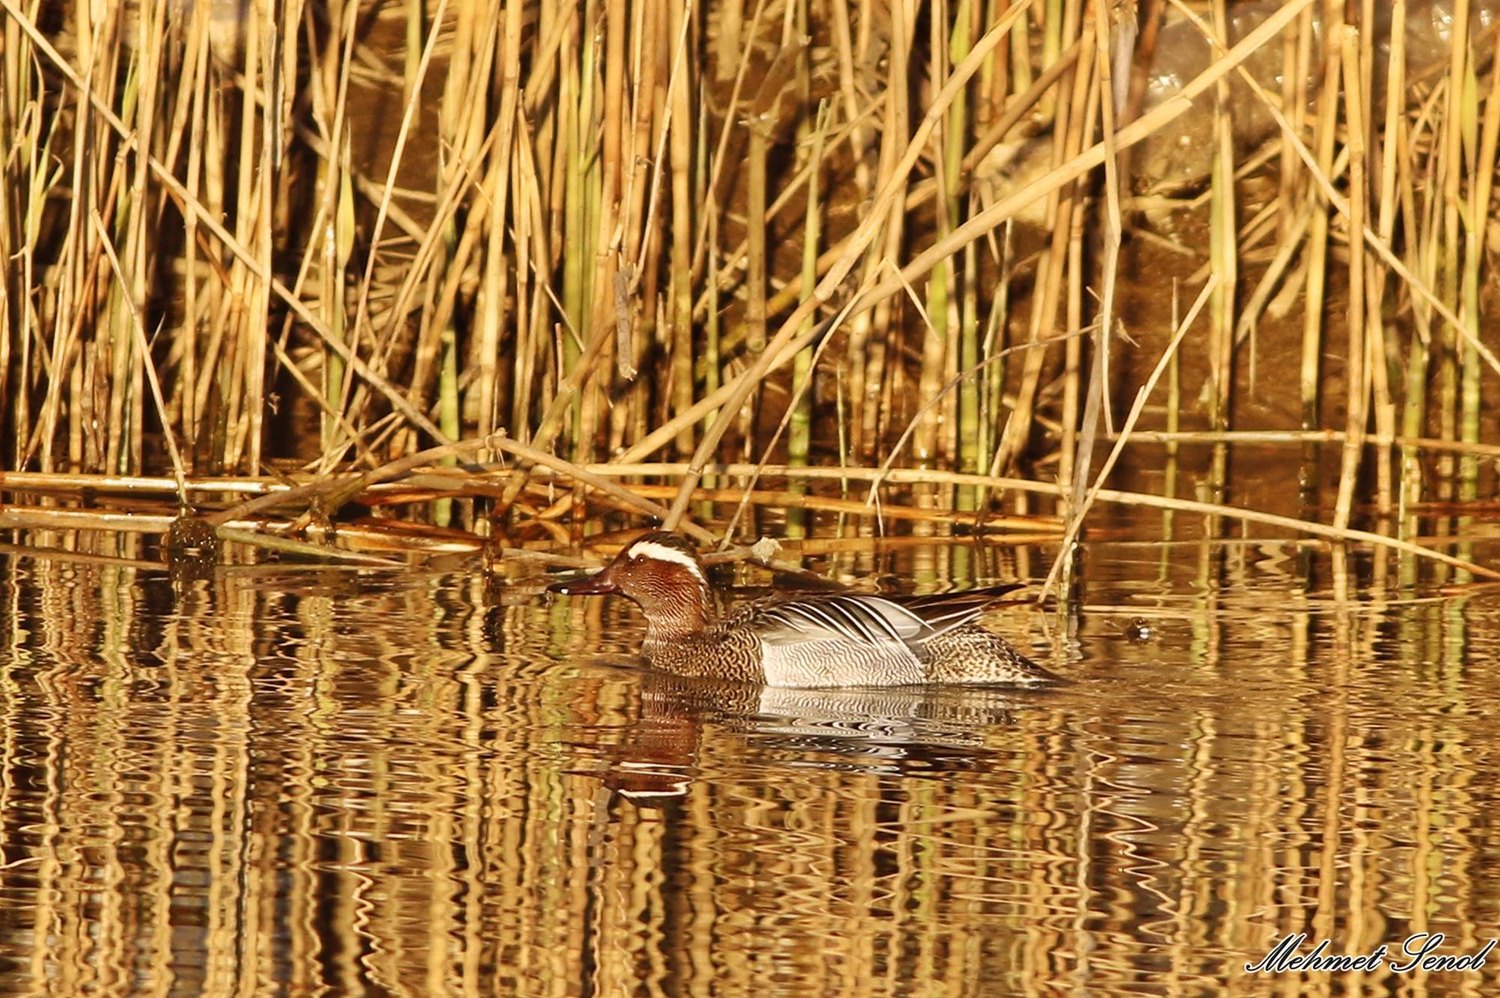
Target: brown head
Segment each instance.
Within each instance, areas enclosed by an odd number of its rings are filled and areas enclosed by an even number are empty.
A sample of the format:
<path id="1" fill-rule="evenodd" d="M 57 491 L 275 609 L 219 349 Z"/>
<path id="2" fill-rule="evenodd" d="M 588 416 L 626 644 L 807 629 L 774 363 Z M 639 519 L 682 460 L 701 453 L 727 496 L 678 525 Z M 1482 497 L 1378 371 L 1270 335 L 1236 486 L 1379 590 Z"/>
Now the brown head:
<path id="1" fill-rule="evenodd" d="M 549 591 L 573 595 L 621 594 L 639 605 L 648 620 L 648 632 L 660 636 L 694 633 L 701 630 L 712 618 L 712 596 L 705 572 L 695 549 L 686 539 L 668 532 L 656 531 L 644 535 L 629 544 L 601 571 L 585 578 L 554 583 L 548 587 Z"/>

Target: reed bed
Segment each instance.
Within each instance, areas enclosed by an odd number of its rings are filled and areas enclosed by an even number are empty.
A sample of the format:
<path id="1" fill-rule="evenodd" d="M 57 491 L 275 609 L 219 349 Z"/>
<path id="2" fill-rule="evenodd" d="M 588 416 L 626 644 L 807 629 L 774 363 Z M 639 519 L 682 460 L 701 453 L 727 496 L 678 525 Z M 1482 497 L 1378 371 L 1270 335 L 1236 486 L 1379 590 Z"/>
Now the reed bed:
<path id="1" fill-rule="evenodd" d="M 1332 514 L 1299 521 L 1226 504 L 1229 458 L 1220 445 L 1199 507 L 1350 540 L 1376 537 L 1409 553 L 1422 502 L 1477 499 L 1487 454 L 1484 396 L 1500 366 L 1480 332 L 1494 311 L 1494 174 L 1500 114 L 1493 2 L 1451 0 L 1451 37 L 1408 36 L 1432 2 L 1258 5 L 1008 0 L 740 0 L 339 3 L 149 0 L 101 7 L 0 0 L 1 257 L 6 273 L 0 346 L 0 435 L 12 494 L 57 497 L 58 482 L 173 474 L 177 504 L 225 525 L 248 511 L 208 482 L 268 482 L 269 504 L 317 501 L 327 513 L 384 481 L 415 475 L 402 515 L 513 538 L 554 537 L 532 470 L 555 508 L 555 474 L 569 474 L 568 514 L 616 509 L 682 525 L 698 501 L 738 488 L 751 509 L 789 506 L 788 531 L 879 483 L 925 486 L 902 507 L 945 511 L 940 523 L 972 530 L 1044 497 L 1045 530 L 1075 537 L 1092 502 L 1175 503 L 1102 487 L 1122 448 L 1225 441 L 1244 431 L 1282 430 L 1295 462 L 1312 441 L 1335 441 L 1341 455 Z M 1183 295 L 1211 294 L 1193 322 L 1170 329 L 1140 303 L 1172 295 L 1162 259 L 1182 261 Z M 1295 387 L 1298 418 L 1267 428 L 1244 399 Z M 1165 215 L 1206 225 L 1207 253 L 1161 224 Z M 1202 64 L 1171 63 L 1171 31 L 1202 45 Z M 1145 82 L 1171 64 L 1179 79 L 1165 92 Z"/>

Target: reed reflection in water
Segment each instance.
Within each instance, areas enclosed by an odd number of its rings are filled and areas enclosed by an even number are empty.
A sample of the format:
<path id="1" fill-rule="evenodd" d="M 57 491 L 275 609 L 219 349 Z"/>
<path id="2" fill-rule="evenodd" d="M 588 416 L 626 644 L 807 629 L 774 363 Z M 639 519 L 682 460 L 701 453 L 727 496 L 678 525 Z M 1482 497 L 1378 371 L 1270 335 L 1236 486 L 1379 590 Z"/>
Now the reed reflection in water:
<path id="1" fill-rule="evenodd" d="M 1293 550 L 1238 546 L 1215 587 L 1155 548 L 1118 545 L 1066 638 L 1075 685 L 1036 694 L 949 690 L 816 693 L 682 683 L 634 667 L 639 618 L 617 602 L 547 601 L 529 590 L 488 591 L 471 576 L 238 568 L 176 591 L 160 573 L 47 559 L 5 560 L 6 647 L 0 686 L 0 992 L 8 994 L 915 994 L 1300 992 L 1494 993 L 1500 960 L 1469 974 L 1247 976 L 1242 969 L 1291 931 L 1356 954 L 1419 932 L 1445 932 L 1447 952 L 1478 952 L 1500 924 L 1494 780 L 1500 600 L 1482 591 L 1461 599 L 1373 593 L 1341 601 L 1312 585 Z M 1040 638 L 1042 615 L 1026 612 L 999 624 Z"/>

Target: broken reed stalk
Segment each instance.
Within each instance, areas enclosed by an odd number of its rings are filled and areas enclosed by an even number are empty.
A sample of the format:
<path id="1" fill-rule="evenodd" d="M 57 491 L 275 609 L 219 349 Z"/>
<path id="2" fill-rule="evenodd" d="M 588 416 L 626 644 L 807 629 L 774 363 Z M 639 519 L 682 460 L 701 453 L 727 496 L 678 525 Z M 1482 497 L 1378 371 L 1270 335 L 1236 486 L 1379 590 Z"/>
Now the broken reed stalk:
<path id="1" fill-rule="evenodd" d="M 1088 512 L 1100 493 L 1102 486 L 1129 441 L 1133 429 L 1159 380 L 1177 362 L 1179 345 L 1205 305 L 1218 300 L 1220 276 L 1215 273 L 1210 278 L 1182 321 L 1145 383 L 1138 392 L 1115 443 L 1099 470 L 1098 477 L 1079 501 L 1074 502 L 1070 509 L 1064 537 L 1042 589 L 1041 599 L 1045 598 L 1064 573 L 1072 557 L 1072 548 Z"/>

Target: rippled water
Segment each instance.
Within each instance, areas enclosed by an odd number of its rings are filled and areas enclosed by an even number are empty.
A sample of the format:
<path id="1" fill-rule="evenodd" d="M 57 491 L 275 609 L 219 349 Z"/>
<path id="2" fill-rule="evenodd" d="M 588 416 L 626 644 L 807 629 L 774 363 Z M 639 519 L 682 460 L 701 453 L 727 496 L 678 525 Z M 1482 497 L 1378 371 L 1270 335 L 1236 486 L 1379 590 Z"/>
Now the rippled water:
<path id="1" fill-rule="evenodd" d="M 946 995 L 1044 993 L 1496 993 L 1500 954 L 1479 972 L 1247 975 L 1244 966 L 1296 931 L 1346 954 L 1442 931 L 1444 953 L 1476 953 L 1500 928 L 1500 846 L 1494 824 L 1500 592 L 1488 587 L 1369 589 L 1369 555 L 1351 558 L 1347 578 L 1327 552 L 1272 543 L 1146 544 L 1091 547 L 1078 612 L 1011 611 L 991 621 L 1077 682 L 1053 691 L 776 691 L 669 681 L 634 664 L 639 617 L 615 601 L 549 600 L 527 581 L 487 586 L 473 572 L 392 574 L 245 565 L 175 588 L 160 571 L 47 557 L 4 560 L 0 735 L 0 994 L 557 994 Z M 904 565 L 926 586 L 986 562 L 941 546 Z M 1046 559 L 1021 553 L 1020 572 L 1044 575 Z"/>

